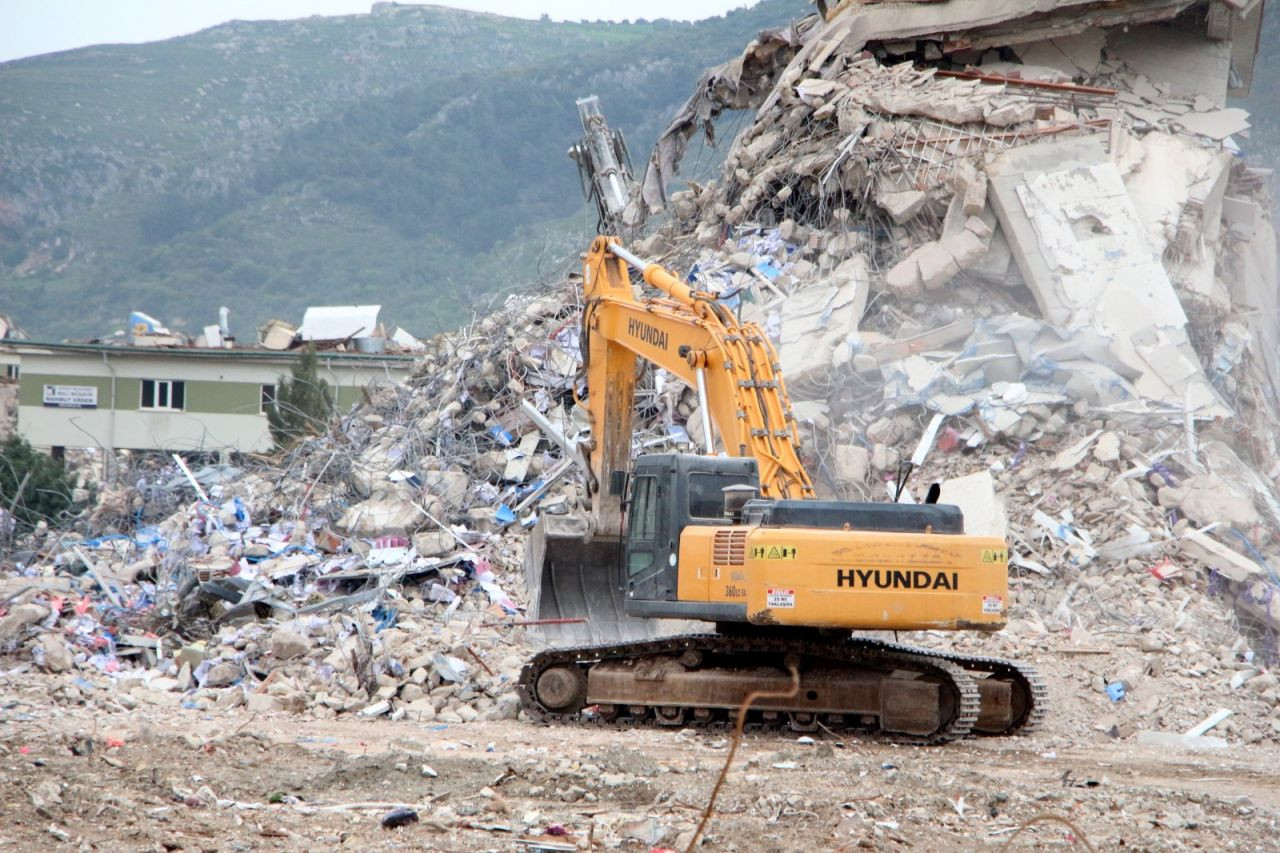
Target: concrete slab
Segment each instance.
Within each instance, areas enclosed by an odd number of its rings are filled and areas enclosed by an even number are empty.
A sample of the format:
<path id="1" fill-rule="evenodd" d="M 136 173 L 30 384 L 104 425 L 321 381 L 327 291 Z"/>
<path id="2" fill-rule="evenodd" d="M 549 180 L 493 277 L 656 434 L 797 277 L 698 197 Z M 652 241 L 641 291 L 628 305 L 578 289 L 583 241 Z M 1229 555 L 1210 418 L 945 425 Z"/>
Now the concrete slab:
<path id="1" fill-rule="evenodd" d="M 1205 378 L 1186 342 L 1186 315 L 1117 168 L 1096 138 L 1077 137 L 1023 147 L 1003 153 L 989 167 L 991 200 L 1023 277 L 1035 296 L 1044 317 L 1055 327 L 1093 328 L 1106 338 L 1116 360 L 1135 373 L 1134 384 L 1143 396 L 1179 408 L 1189 404 L 1198 416 L 1228 416 L 1230 412 Z"/>

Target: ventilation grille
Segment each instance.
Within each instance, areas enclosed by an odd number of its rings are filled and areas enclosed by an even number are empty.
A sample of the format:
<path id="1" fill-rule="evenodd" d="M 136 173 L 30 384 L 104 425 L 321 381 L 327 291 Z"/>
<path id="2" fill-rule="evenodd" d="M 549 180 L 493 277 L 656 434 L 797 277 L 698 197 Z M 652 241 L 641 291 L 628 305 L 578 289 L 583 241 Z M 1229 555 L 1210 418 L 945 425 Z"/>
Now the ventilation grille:
<path id="1" fill-rule="evenodd" d="M 745 562 L 746 539 L 749 531 L 745 529 L 734 529 L 717 531 L 714 538 L 713 549 L 713 564 L 719 566 L 743 566 Z"/>

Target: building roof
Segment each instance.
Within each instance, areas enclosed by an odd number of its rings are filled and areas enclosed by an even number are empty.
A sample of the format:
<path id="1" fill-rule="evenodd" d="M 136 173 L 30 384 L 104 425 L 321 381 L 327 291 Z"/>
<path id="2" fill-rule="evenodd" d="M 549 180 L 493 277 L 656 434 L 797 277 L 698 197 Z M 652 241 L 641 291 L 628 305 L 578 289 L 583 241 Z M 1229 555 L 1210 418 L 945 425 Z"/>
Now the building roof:
<path id="1" fill-rule="evenodd" d="M 98 353 L 124 357 L 155 358 L 173 357 L 186 359 L 255 361 L 288 363 L 296 360 L 301 350 L 281 351 L 257 348 L 145 347 L 125 346 L 108 344 L 61 342 L 20 341 L 0 341 L 0 351 L 20 354 Z M 347 362 L 352 364 L 411 363 L 414 359 L 413 354 L 345 352 L 326 350 L 317 350 L 317 357 L 324 362 Z"/>

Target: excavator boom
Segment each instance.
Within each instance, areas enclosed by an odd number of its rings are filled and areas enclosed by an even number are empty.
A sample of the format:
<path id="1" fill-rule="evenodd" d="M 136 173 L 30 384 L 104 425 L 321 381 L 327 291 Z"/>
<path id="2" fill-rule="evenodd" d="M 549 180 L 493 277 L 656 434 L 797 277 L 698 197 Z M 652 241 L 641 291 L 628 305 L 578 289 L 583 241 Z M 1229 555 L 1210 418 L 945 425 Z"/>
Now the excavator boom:
<path id="1" fill-rule="evenodd" d="M 623 248 L 616 237 L 597 236 L 584 260 L 584 338 L 587 342 L 586 370 L 589 389 L 605 389 L 603 394 L 590 392 L 587 402 L 596 444 L 588 454 L 595 482 L 606 484 L 612 471 L 630 471 L 637 357 L 646 359 L 699 390 L 707 453 L 715 452 L 709 438 L 710 424 L 716 425 L 724 451 L 731 456 L 754 457 L 760 465 L 760 489 L 763 497 L 812 498 L 813 484 L 800 459 L 794 418 L 773 346 L 760 328 L 752 323 L 741 323 L 711 295 L 695 291 L 660 265 L 645 262 Z M 596 496 L 594 529 L 602 535 L 617 535 L 620 517 L 620 496 Z M 628 269 L 636 269 L 646 283 L 662 292 L 666 298 L 638 300 Z"/>

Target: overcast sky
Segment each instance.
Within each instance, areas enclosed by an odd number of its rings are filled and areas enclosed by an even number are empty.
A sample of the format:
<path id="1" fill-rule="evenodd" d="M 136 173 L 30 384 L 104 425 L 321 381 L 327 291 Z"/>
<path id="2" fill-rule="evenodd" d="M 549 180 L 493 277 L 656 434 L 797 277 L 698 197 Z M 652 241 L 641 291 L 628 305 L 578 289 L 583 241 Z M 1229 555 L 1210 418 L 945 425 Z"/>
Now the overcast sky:
<path id="1" fill-rule="evenodd" d="M 288 19 L 316 14 L 335 15 L 369 12 L 372 0 L 0 0 L 0 61 L 103 43 L 132 43 L 158 40 L 189 33 L 233 19 Z M 556 20 L 662 18 L 693 20 L 721 14 L 730 9 L 753 5 L 755 0 L 537 0 L 444 0 L 436 4 L 534 19 L 547 12 Z"/>

